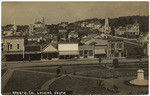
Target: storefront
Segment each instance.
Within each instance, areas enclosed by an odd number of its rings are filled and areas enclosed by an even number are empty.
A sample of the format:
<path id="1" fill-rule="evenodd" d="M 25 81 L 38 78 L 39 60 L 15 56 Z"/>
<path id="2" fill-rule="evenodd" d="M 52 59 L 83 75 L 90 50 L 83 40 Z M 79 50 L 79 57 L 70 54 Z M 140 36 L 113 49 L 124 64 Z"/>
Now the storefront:
<path id="1" fill-rule="evenodd" d="M 59 55 L 59 59 L 69 59 L 78 58 L 79 56 L 78 43 L 65 43 L 61 44 L 58 44 Z"/>
<path id="2" fill-rule="evenodd" d="M 44 48 L 42 49 L 41 60 L 58 60 L 58 51 L 56 47 L 57 46 L 54 46 L 50 44 L 48 45 Z"/>
<path id="3" fill-rule="evenodd" d="M 102 58 L 107 57 L 106 54 L 105 50 L 103 49 L 95 49 L 95 58 Z"/>
<path id="4" fill-rule="evenodd" d="M 97 58 L 103 58 L 107 57 L 107 45 L 96 45 L 95 47 L 94 45 L 94 50 L 95 54 L 94 57 Z"/>
<path id="5" fill-rule="evenodd" d="M 84 46 L 79 46 L 79 54 L 80 58 L 94 58 L 94 53 L 93 49 L 94 51 L 94 46 L 86 45 L 82 45 Z"/>

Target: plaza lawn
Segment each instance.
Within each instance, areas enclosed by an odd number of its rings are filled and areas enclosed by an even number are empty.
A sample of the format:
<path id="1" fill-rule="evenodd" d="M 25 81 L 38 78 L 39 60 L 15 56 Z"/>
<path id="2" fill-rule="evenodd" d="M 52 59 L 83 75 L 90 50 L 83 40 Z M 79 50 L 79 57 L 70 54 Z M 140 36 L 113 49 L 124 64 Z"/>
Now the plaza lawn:
<path id="1" fill-rule="evenodd" d="M 75 74 L 82 76 L 92 77 L 101 78 L 110 78 L 115 77 L 130 76 L 135 76 L 137 73 L 137 69 L 99 69 L 101 70 L 97 70 L 82 72 L 78 72 Z M 147 77 L 148 73 L 148 71 L 146 68 L 145 70 L 145 74 Z"/>
<path id="2" fill-rule="evenodd" d="M 6 67 L 5 69 L 1 69 L 1 75 L 2 77 L 7 70 Z"/>
<path id="3" fill-rule="evenodd" d="M 44 74 L 38 73 L 28 72 L 18 71 L 14 71 L 14 72 L 8 82 L 6 86 L 5 87 L 3 92 L 5 93 L 5 92 L 9 93 L 11 91 L 15 90 L 15 91 L 19 90 L 21 91 L 36 90 L 34 91 L 40 90 L 41 86 L 47 81 L 55 77 L 53 76 L 55 75 Z"/>
<path id="4" fill-rule="evenodd" d="M 119 68 L 139 68 L 139 65 L 137 64 L 130 64 L 132 65 L 128 64 L 123 64 L 125 65 L 119 65 Z M 144 64 L 142 64 L 142 68 L 148 68 L 148 64 L 146 63 Z"/>
<path id="5" fill-rule="evenodd" d="M 49 88 L 50 90 L 59 91 L 59 90 L 62 91 L 72 91 L 73 93 L 73 95 L 81 95 L 79 94 L 83 95 L 87 95 L 94 94 L 92 95 L 96 94 L 98 95 L 98 94 L 102 95 L 100 94 L 114 94 L 113 91 L 106 90 L 103 86 L 98 86 L 97 81 L 97 80 L 92 79 L 88 79 L 76 77 L 71 77 L 67 76 L 62 78 L 58 80 L 57 80 L 51 84 Z"/>
<path id="6" fill-rule="evenodd" d="M 104 67 L 99 65 L 77 65 L 75 66 L 64 66 L 61 68 L 60 69 L 62 74 L 66 72 L 65 71 L 68 73 L 73 73 L 83 71 L 96 70 L 100 69 L 104 69 Z M 25 69 L 24 70 L 40 71 L 45 72 L 47 72 L 50 73 L 48 72 L 52 73 L 56 73 L 57 68 L 59 68 L 59 66 L 55 67 L 57 66 L 53 67 L 37 67 Z"/>

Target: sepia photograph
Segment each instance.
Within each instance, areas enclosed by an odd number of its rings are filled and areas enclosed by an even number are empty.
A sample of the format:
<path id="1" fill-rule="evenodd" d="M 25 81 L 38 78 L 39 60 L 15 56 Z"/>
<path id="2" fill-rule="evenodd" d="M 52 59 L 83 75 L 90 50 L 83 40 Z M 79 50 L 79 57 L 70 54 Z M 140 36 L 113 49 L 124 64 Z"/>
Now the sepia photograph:
<path id="1" fill-rule="evenodd" d="M 83 1 L 41 1 L 2 1 L 1 4 L 1 94 L 4 95 L 148 95 L 149 93 L 149 20 L 149 1 Z"/>

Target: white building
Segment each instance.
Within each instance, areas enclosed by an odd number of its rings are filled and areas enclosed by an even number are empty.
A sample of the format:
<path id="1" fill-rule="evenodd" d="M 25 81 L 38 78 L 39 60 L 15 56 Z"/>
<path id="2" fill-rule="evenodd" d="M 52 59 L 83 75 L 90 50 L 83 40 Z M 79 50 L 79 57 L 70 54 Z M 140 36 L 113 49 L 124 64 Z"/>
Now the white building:
<path id="1" fill-rule="evenodd" d="M 61 43 L 59 44 L 58 44 L 59 58 L 62 59 L 67 59 L 76 58 L 74 57 L 78 58 L 79 54 L 79 52 L 78 43 Z"/>
<path id="2" fill-rule="evenodd" d="M 24 37 L 14 36 L 10 36 L 12 37 L 6 37 L 4 41 L 5 45 L 4 43 L 6 50 L 7 51 L 23 51 L 24 49 Z"/>

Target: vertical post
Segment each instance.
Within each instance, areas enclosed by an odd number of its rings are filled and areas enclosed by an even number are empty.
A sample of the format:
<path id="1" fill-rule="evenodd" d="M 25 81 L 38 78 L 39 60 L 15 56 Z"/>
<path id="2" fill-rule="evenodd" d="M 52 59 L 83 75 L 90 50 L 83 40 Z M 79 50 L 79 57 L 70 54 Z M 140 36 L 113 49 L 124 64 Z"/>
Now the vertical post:
<path id="1" fill-rule="evenodd" d="M 22 44 L 23 48 L 23 62 L 24 60 L 24 49 L 25 51 L 24 44 L 24 40 L 23 42 L 23 46 Z"/>
<path id="2" fill-rule="evenodd" d="M 6 45 L 5 34 L 4 36 L 4 57 L 5 67 L 6 65 L 6 47 L 7 43 Z"/>
<path id="3" fill-rule="evenodd" d="M 127 56 L 127 49 L 126 51 L 126 58 Z"/>

